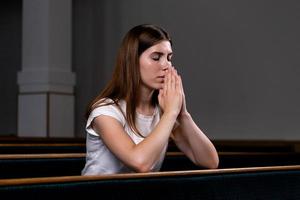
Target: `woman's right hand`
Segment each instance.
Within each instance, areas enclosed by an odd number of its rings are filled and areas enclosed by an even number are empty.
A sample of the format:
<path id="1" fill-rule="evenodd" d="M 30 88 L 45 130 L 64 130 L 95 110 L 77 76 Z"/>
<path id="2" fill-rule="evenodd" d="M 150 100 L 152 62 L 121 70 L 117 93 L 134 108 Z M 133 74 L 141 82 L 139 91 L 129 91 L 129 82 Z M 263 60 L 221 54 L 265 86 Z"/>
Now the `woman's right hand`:
<path id="1" fill-rule="evenodd" d="M 181 86 L 181 79 L 174 67 L 170 67 L 166 73 L 163 87 L 159 92 L 158 98 L 159 104 L 162 109 L 164 113 L 173 114 L 177 116 L 180 112 L 182 106 L 183 96 Z"/>

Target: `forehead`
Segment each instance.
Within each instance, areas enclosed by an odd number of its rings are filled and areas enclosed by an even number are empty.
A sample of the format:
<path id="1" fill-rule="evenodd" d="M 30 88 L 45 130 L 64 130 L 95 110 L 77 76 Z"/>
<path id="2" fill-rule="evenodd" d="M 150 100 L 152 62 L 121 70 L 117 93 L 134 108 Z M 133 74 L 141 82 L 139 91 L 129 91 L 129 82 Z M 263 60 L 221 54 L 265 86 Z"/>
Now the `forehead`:
<path id="1" fill-rule="evenodd" d="M 165 40 L 163 41 L 162 41 L 150 47 L 146 50 L 148 53 L 155 52 L 172 53 L 172 48 L 170 42 L 166 40 Z"/>

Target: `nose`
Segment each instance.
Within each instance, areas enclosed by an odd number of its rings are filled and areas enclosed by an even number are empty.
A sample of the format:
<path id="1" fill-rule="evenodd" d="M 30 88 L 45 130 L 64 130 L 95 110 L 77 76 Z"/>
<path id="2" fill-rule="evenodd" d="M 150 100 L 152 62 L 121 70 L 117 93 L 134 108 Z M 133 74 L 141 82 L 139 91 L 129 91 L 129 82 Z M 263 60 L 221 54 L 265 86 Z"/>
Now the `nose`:
<path id="1" fill-rule="evenodd" d="M 169 69 L 171 67 L 168 65 L 163 65 L 163 71 L 165 71 Z"/>
<path id="2" fill-rule="evenodd" d="M 163 71 L 165 71 L 171 67 L 172 65 L 172 63 L 170 61 L 166 60 L 163 64 L 162 62 L 162 67 Z"/>

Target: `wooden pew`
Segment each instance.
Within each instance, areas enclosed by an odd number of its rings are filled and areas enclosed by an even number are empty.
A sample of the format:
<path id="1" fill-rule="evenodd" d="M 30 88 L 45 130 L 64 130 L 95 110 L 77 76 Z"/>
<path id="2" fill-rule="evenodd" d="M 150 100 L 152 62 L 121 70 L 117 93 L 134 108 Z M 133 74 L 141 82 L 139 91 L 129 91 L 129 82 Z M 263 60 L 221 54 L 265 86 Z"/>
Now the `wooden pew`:
<path id="1" fill-rule="evenodd" d="M 73 138 L 55 137 L 48 138 L 42 137 L 26 137 L 8 136 L 0 136 L 0 144 L 12 143 L 19 144 L 26 143 L 24 144 L 31 143 L 47 144 L 58 143 L 84 143 L 85 145 L 85 138 Z"/>
<path id="2" fill-rule="evenodd" d="M 0 136 L 0 144 L 85 144 L 85 138 L 73 138 L 55 137 L 48 138 L 42 137 L 26 137 L 8 136 Z"/>
<path id="3" fill-rule="evenodd" d="M 300 141 L 296 141 L 274 140 L 212 140 L 212 142 L 215 146 L 218 152 L 300 152 Z M 178 149 L 172 140 L 170 140 L 169 144 L 168 151 L 172 152 L 176 152 L 180 151 Z"/>
<path id="4" fill-rule="evenodd" d="M 292 140 L 214 140 L 212 141 L 216 147 L 218 151 L 225 152 L 278 152 L 300 152 L 300 141 Z"/>
<path id="5" fill-rule="evenodd" d="M 23 153 L 27 154 L 32 153 L 85 153 L 86 150 L 85 145 L 85 138 L 30 138 L 8 137 L 0 137 L 0 154 L 19 154 Z M 300 152 L 300 141 L 292 141 L 270 140 L 213 140 L 214 145 L 215 145 L 218 152 L 283 152 L 290 152 L 288 153 L 296 152 Z M 168 152 L 180 152 L 172 140 L 170 140 L 168 148 Z"/>
<path id="6" fill-rule="evenodd" d="M 85 138 L 56 138 L 22 137 L 0 137 L 0 154 L 20 154 L 53 153 L 85 153 L 86 149 L 85 144 Z"/>
<path id="7" fill-rule="evenodd" d="M 71 154 L 18 154 L 0 155 L 0 179 L 9 178 L 41 177 L 46 176 L 65 176 L 80 175 L 85 163 L 85 153 L 73 153 Z M 239 152 L 219 152 L 220 162 L 219 168 L 255 167 L 283 165 L 295 165 L 300 164 L 300 153 L 271 153 Z M 199 169 L 204 169 L 194 165 L 182 152 L 167 152 L 165 160 L 160 171 L 198 170 Z"/>
<path id="8" fill-rule="evenodd" d="M 0 155 L 0 179 L 9 178 L 37 177 L 49 176 L 64 176 L 79 175 L 84 166 L 85 162 L 85 153 L 61 153 L 57 154 L 12 154 Z"/>
<path id="9" fill-rule="evenodd" d="M 219 158 L 219 168 L 227 168 L 250 167 L 261 167 L 266 166 L 287 165 L 296 165 L 300 164 L 300 153 L 280 152 L 218 152 Z M 179 152 L 168 152 L 166 158 L 165 167 L 163 164 L 162 169 L 163 171 L 180 170 L 190 170 L 199 169 L 199 167 L 193 164 L 183 153 Z"/>
<path id="10" fill-rule="evenodd" d="M 207 170 L 197 170 L 149 173 L 121 174 L 113 175 L 91 176 L 74 176 L 12 179 L 0 180 L 0 195 L 11 198 L 30 198 L 41 199 L 90 197 L 94 197 L 102 199 L 164 199 L 162 200 L 171 199 L 175 200 L 180 199 L 244 199 L 248 200 L 255 199 L 299 199 L 300 195 L 300 165 L 294 166 L 257 167 L 253 168 L 238 168 Z"/>
<path id="11" fill-rule="evenodd" d="M 21 144 L 15 143 L 8 143 L 4 144 L 0 144 L 0 154 L 30 154 L 51 153 L 85 153 L 86 149 L 86 147 L 84 143 L 19 143 Z"/>

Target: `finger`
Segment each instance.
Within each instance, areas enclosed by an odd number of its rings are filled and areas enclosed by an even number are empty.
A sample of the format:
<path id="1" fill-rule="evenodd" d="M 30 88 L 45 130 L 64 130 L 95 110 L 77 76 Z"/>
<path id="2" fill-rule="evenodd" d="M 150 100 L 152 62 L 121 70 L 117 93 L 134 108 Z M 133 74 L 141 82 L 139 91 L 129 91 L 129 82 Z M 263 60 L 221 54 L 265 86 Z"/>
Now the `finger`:
<path id="1" fill-rule="evenodd" d="M 177 71 L 175 68 L 175 74 L 177 83 L 176 81 L 176 89 L 179 88 L 177 89 L 181 90 L 181 80 L 180 76 Z"/>
<path id="2" fill-rule="evenodd" d="M 178 77 L 180 88 L 182 85 L 182 80 L 180 75 L 178 75 Z"/>
<path id="3" fill-rule="evenodd" d="M 159 95 L 157 96 L 162 96 L 163 94 L 163 89 L 159 89 Z"/>
<path id="4" fill-rule="evenodd" d="M 179 76 L 177 71 L 174 67 L 174 69 L 175 83 L 176 89 L 179 88 L 179 84 L 178 86 L 179 80 Z"/>
<path id="5" fill-rule="evenodd" d="M 169 75 L 169 70 L 167 70 L 165 75 L 164 86 L 163 91 L 163 95 L 167 95 L 166 94 L 168 90 Z"/>
<path id="6" fill-rule="evenodd" d="M 176 89 L 180 90 L 181 91 L 182 91 L 181 84 L 181 80 L 179 75 L 177 75 L 176 78 Z"/>
<path id="7" fill-rule="evenodd" d="M 181 76 L 179 76 L 180 87 L 183 94 L 184 94 L 184 92 L 182 80 Z"/>
<path id="8" fill-rule="evenodd" d="M 172 89 L 171 85 L 172 87 L 172 68 L 171 68 L 168 73 L 167 76 L 168 79 L 167 84 L 167 88 L 168 90 Z"/>
<path id="9" fill-rule="evenodd" d="M 178 74 L 176 67 L 175 69 L 174 67 L 174 72 L 177 76 Z"/>
<path id="10" fill-rule="evenodd" d="M 163 93 L 163 89 L 159 89 L 158 100 L 161 101 Z"/>
<path id="11" fill-rule="evenodd" d="M 171 73 L 171 88 L 174 90 L 176 87 L 176 81 L 175 72 L 174 68 L 172 68 Z"/>

